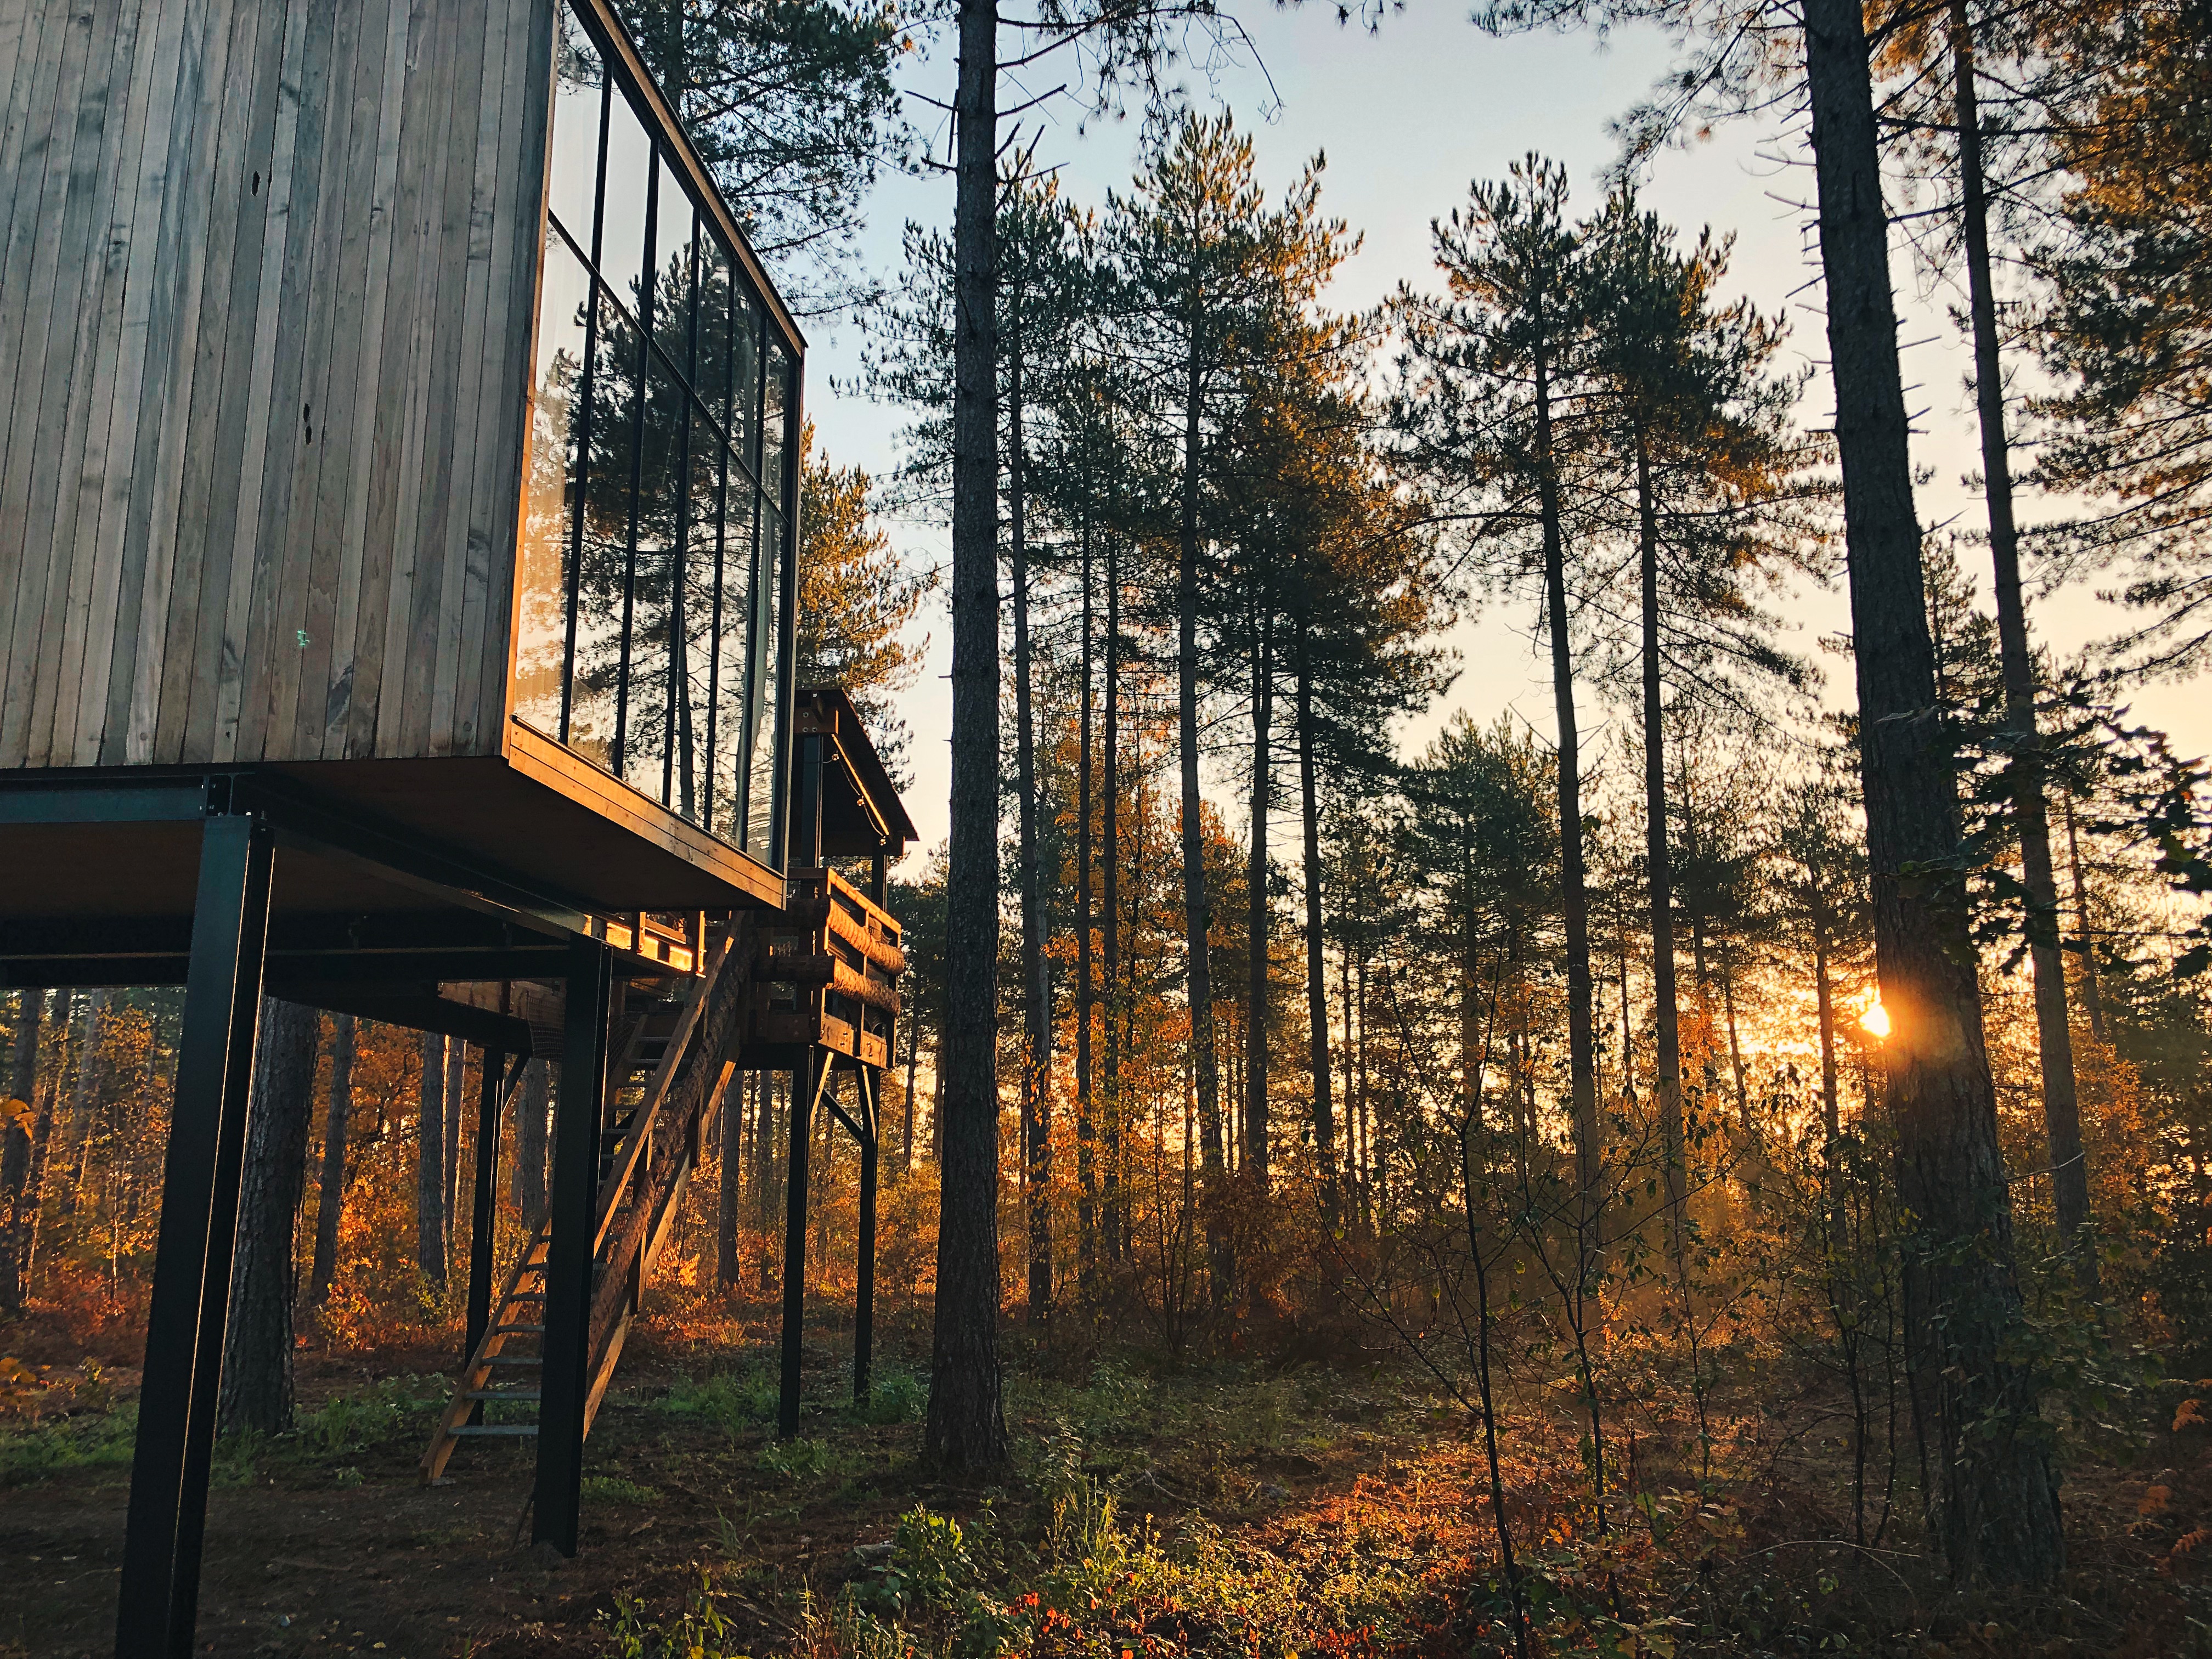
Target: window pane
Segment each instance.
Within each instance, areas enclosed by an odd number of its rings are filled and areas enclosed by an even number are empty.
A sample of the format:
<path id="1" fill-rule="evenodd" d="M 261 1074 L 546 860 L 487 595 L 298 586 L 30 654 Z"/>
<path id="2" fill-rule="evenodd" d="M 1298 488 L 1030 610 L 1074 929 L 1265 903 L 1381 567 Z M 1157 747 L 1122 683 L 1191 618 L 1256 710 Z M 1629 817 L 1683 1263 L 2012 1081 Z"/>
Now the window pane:
<path id="1" fill-rule="evenodd" d="M 692 372 L 693 386 L 716 422 L 728 430 L 728 393 L 730 380 L 729 308 L 732 258 L 703 214 L 699 225 L 697 275 L 699 295 L 696 355 Z"/>
<path id="2" fill-rule="evenodd" d="M 714 736 L 715 830 L 726 840 L 757 852 L 762 850 L 749 839 L 744 810 L 745 739 L 753 702 L 751 647 L 756 631 L 752 608 L 754 556 L 754 491 L 746 474 L 726 452 L 727 483 L 722 532 L 722 592 L 720 620 L 715 640 L 718 706 Z"/>
<path id="3" fill-rule="evenodd" d="M 656 356 L 647 360 L 644 422 L 639 459 L 640 484 L 627 711 L 620 774 L 634 788 L 666 804 L 673 801 L 672 732 L 672 642 L 685 609 L 681 557 L 686 495 L 681 459 L 689 414 L 679 384 Z"/>
<path id="4" fill-rule="evenodd" d="M 690 356 L 690 247 L 693 227 L 693 206 L 678 176 L 664 156 L 658 167 L 655 238 L 655 259 L 659 275 L 653 322 L 654 336 L 678 372 L 689 378 Z"/>
<path id="5" fill-rule="evenodd" d="M 654 152 L 644 125 L 618 88 L 608 100 L 607 160 L 599 258 L 599 274 L 635 315 L 641 298 L 648 191 Z"/>
<path id="6" fill-rule="evenodd" d="M 760 302 L 742 272 L 734 275 L 733 325 L 737 333 L 733 374 L 733 407 L 729 434 L 749 476 L 757 478 L 759 461 L 758 452 L 759 343 L 762 323 Z"/>
<path id="7" fill-rule="evenodd" d="M 756 682 L 753 706 L 756 717 L 750 757 L 746 849 L 772 862 L 770 839 L 775 793 L 781 701 L 781 639 L 779 623 L 783 589 L 782 514 L 775 506 L 763 503 L 760 511 L 759 572 L 754 614 Z"/>
<path id="8" fill-rule="evenodd" d="M 678 696 L 672 761 L 672 805 L 688 820 L 703 824 L 712 806 L 717 825 L 730 822 L 720 803 L 710 802 L 715 702 L 720 683 L 720 665 L 716 653 L 718 534 L 721 445 L 702 408 L 691 405 L 679 625 L 672 631 L 673 678 Z"/>
<path id="9" fill-rule="evenodd" d="M 548 196 L 549 209 L 582 250 L 591 248 L 604 70 L 596 46 L 565 6 L 562 12 L 562 37 L 555 92 Z"/>
<path id="10" fill-rule="evenodd" d="M 611 768 L 621 665 L 628 550 L 631 527 L 631 488 L 640 346 L 638 331 L 621 317 L 602 292 L 599 305 L 599 334 L 591 406 L 590 468 L 584 492 L 585 514 L 568 746 L 603 766 Z"/>
<path id="11" fill-rule="evenodd" d="M 575 469 L 573 444 L 586 341 L 586 325 L 591 289 L 588 274 L 556 231 L 547 228 L 532 410 L 526 501 L 518 554 L 520 570 L 518 596 L 515 713 L 548 736 L 560 736 L 561 688 L 566 634 L 566 586 Z"/>
<path id="12" fill-rule="evenodd" d="M 789 403 L 790 357 L 783 343 L 771 334 L 768 351 L 768 362 L 763 403 L 761 484 L 772 503 L 781 506 L 785 499 L 783 470 L 786 447 L 786 414 Z"/>

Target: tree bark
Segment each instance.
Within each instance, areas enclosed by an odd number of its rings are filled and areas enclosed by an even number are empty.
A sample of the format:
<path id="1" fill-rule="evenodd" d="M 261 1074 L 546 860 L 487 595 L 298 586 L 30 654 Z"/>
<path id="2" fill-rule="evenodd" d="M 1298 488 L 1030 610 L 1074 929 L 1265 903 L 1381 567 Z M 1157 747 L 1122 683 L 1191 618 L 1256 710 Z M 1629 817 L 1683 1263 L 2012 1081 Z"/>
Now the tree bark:
<path id="1" fill-rule="evenodd" d="M 1995 576 L 1994 591 L 2012 761 L 2010 769 L 2026 898 L 2024 917 L 2033 985 L 2045 1126 L 2056 1215 L 2062 1243 L 2071 1249 L 2090 1214 L 2044 778 L 2045 772 L 2035 708 L 2034 667 L 2028 644 L 2009 465 L 1971 26 L 1966 0 L 1951 0 L 1950 20 L 1961 179 L 1962 228 L 1966 255 L 1981 450 Z M 2075 1263 L 2085 1289 L 2094 1291 L 2098 1272 L 2094 1251 L 2080 1250 Z"/>
<path id="2" fill-rule="evenodd" d="M 467 1044 L 460 1038 L 448 1038 L 446 1046 L 446 1075 L 442 1125 L 445 1137 L 442 1170 L 444 1182 L 442 1213 L 446 1231 L 446 1250 L 449 1261 L 453 1253 L 453 1235 L 460 1212 L 459 1188 Z"/>
<path id="3" fill-rule="evenodd" d="M 1103 1175 L 1101 1218 L 1103 1253 L 1109 1262 L 1119 1262 L 1123 1248 L 1121 1200 L 1121 1012 L 1124 999 L 1121 970 L 1120 842 L 1120 763 L 1121 574 L 1119 538 L 1107 541 L 1105 581 L 1107 611 L 1103 696 L 1103 904 L 1105 923 L 1102 942 L 1105 1037 L 1102 1085 Z"/>
<path id="4" fill-rule="evenodd" d="M 1539 346 L 1534 372 L 1541 542 L 1558 740 L 1558 805 L 1561 854 L 1562 908 L 1567 965 L 1571 1106 L 1582 1224 L 1580 1270 L 1585 1279 L 1591 1269 L 1601 1195 L 1599 1191 L 1601 1144 L 1595 1079 L 1592 979 L 1579 781 L 1579 743 L 1565 577 L 1565 534 L 1554 450 L 1549 343 Z"/>
<path id="5" fill-rule="evenodd" d="M 446 1039 L 427 1031 L 421 1036 L 416 1200 L 417 1261 L 422 1273 L 434 1289 L 442 1292 L 447 1279 L 446 1227 L 443 1170 Z"/>
<path id="6" fill-rule="evenodd" d="M 237 1240 L 230 1281 L 230 1306 L 219 1395 L 218 1419 L 220 1430 L 281 1433 L 293 1427 L 294 1262 L 295 1225 L 304 1184 L 319 1034 L 319 1018 L 313 1009 L 269 999 L 264 1000 L 250 1114 L 240 1176 Z"/>
<path id="7" fill-rule="evenodd" d="M 1320 1206 L 1324 1227 L 1333 1233 L 1340 1224 L 1340 1216 L 1329 1024 L 1325 970 L 1325 940 L 1311 650 L 1307 629 L 1300 626 L 1297 695 L 1300 781 L 1310 1082 Z"/>
<path id="8" fill-rule="evenodd" d="M 2085 880 L 2083 876 L 2075 814 L 2070 793 L 2063 797 L 2069 848 L 2072 893 L 2078 935 L 2083 1002 L 2093 1036 L 2100 1042 L 2108 1041 L 2106 1016 L 2095 959 Z"/>
<path id="9" fill-rule="evenodd" d="M 1010 293 L 1006 349 L 1008 421 L 1007 499 L 1014 608 L 1017 796 L 1024 1037 L 1019 1084 L 1027 1246 L 1028 1318 L 1032 1326 L 1048 1322 L 1052 1295 L 1049 1183 L 1050 995 L 1046 958 L 1046 920 L 1040 862 L 1030 620 L 1030 572 L 1026 539 L 1024 408 L 1023 266 L 1026 250 L 1017 250 Z"/>
<path id="10" fill-rule="evenodd" d="M 325 1132 L 319 1171 L 316 1237 L 310 1276 L 308 1306 L 319 1310 L 326 1305 L 335 1275 L 345 1187 L 347 1143 L 351 1103 L 351 1075 L 357 1041 L 356 1018 L 349 1013 L 332 1016 L 331 1066 L 326 1109 Z"/>
<path id="11" fill-rule="evenodd" d="M 750 1089 L 758 1073 L 736 1079 L 731 1094 L 735 1097 L 726 1103 L 721 1117 L 716 1225 L 716 1283 L 726 1292 L 741 1285 L 741 1263 L 739 1255 L 739 1220 L 742 1199 L 745 1145 L 745 1106 Z"/>
<path id="12" fill-rule="evenodd" d="M 1244 1063 L 1244 1175 L 1254 1193 L 1265 1195 L 1270 1186 L 1270 1114 L 1268 1093 L 1267 1017 L 1271 912 L 1268 902 L 1268 835 L 1273 760 L 1271 747 L 1273 677 L 1271 625 L 1262 598 L 1254 652 L 1253 771 L 1250 787 L 1248 873 L 1248 975 Z"/>
<path id="13" fill-rule="evenodd" d="M 1637 445 L 1641 599 L 1642 681 L 1647 871 L 1655 1020 L 1654 1081 L 1660 1122 L 1669 1234 L 1679 1267 L 1686 1169 L 1682 1101 L 1679 1002 L 1675 973 L 1671 854 L 1668 813 L 1659 628 L 1657 524 L 1647 443 L 1639 430 Z"/>
<path id="14" fill-rule="evenodd" d="M 2057 1582 L 2065 1560 L 2055 1476 L 2040 1435 L 2034 1378 L 2009 1352 L 2022 1322 L 2007 1189 L 1966 907 L 1914 872 L 1951 858 L 1960 841 L 1953 759 L 1938 713 L 1896 331 L 1867 40 L 1860 0 L 1806 0 L 1805 40 L 1838 447 L 1841 459 L 1877 968 L 1892 1031 L 1885 1047 L 1888 1103 L 1897 1137 L 1899 1200 L 1914 1230 L 1905 1286 L 1908 1364 L 1915 1404 L 1941 1476 L 1933 1495 L 1937 1532 L 1954 1578 L 2044 1586 Z"/>
<path id="15" fill-rule="evenodd" d="M 104 1014 L 109 994 L 106 989 L 94 989 L 84 994 L 65 1132 L 60 1142 L 64 1176 L 58 1208 L 64 1218 L 76 1213 L 91 1147 L 95 1103 L 92 1085 Z"/>
<path id="16" fill-rule="evenodd" d="M 1197 315 L 1188 318 L 1190 331 L 1184 396 L 1183 471 L 1180 505 L 1177 573 L 1177 704 L 1181 834 L 1186 946 L 1185 981 L 1206 1203 L 1205 1223 L 1212 1273 L 1210 1290 L 1215 1306 L 1225 1304 L 1234 1271 L 1229 1241 L 1217 1212 L 1225 1170 L 1218 1064 L 1210 963 L 1210 903 L 1206 877 L 1199 742 L 1198 574 L 1203 378 Z"/>
<path id="17" fill-rule="evenodd" d="M 550 1102 L 549 1068 L 544 1060 L 534 1059 L 528 1063 L 521 1089 L 517 1120 L 514 1197 L 526 1223 L 534 1227 L 545 1213 L 549 1109 Z"/>
<path id="18" fill-rule="evenodd" d="M 997 1341 L 999 1309 L 997 1025 L 1000 670 L 995 409 L 996 0 L 960 0 L 956 118 L 952 735 L 947 886 L 947 981 L 940 1212 L 930 1401 L 924 1439 L 928 1454 L 956 1471 L 1003 1468 L 1009 1457 Z"/>
<path id="19" fill-rule="evenodd" d="M 1079 728 L 1077 884 L 1078 887 L 1075 1085 L 1079 1293 L 1085 1306 L 1095 1305 L 1097 1294 L 1097 1182 L 1093 1093 L 1093 1024 L 1097 1001 L 1094 974 L 1093 853 L 1093 718 L 1091 680 L 1094 617 L 1092 532 L 1086 510 L 1079 539 L 1080 629 L 1079 672 Z"/>
<path id="20" fill-rule="evenodd" d="M 29 1228 L 29 1211 L 37 1202 L 33 1177 L 36 1151 L 30 1126 L 36 1121 L 38 1057 L 47 994 L 42 988 L 19 991 L 11 1058 L 9 1096 L 29 1117 L 20 1125 L 11 1111 L 5 1130 L 0 1130 L 0 1202 L 6 1206 L 0 1220 L 6 1231 L 0 1237 L 0 1313 L 12 1315 L 21 1312 L 27 1294 L 27 1242 Z"/>

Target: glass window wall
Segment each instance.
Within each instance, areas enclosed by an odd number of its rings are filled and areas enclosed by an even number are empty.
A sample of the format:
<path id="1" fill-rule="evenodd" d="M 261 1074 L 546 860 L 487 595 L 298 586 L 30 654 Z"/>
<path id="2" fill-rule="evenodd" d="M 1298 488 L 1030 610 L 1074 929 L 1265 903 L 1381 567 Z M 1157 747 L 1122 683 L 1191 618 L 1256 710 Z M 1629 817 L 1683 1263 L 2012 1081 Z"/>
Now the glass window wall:
<path id="1" fill-rule="evenodd" d="M 516 715 L 724 841 L 772 862 L 785 666 L 781 653 L 797 364 L 750 280 L 646 110 L 575 14 L 565 6 L 554 124 L 518 615 Z"/>

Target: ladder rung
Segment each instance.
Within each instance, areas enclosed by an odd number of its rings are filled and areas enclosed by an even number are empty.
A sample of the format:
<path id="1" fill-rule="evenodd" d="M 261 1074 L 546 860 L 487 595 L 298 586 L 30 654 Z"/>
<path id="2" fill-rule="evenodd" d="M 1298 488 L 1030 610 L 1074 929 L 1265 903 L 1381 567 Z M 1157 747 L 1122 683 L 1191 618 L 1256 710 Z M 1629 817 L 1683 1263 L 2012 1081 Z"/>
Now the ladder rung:
<path id="1" fill-rule="evenodd" d="M 539 1432 L 537 1424 L 525 1425 L 459 1425 L 447 1431 L 454 1437 L 534 1437 Z"/>

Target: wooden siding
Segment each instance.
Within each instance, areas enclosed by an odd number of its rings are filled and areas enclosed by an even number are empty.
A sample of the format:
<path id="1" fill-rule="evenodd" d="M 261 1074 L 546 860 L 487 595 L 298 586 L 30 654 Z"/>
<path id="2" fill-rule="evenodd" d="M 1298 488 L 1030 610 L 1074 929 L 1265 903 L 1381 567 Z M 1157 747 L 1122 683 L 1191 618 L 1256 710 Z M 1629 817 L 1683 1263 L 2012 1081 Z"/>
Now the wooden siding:
<path id="1" fill-rule="evenodd" d="M 555 13 L 554 0 L 0 0 L 0 768 L 490 755 L 501 751 Z"/>

